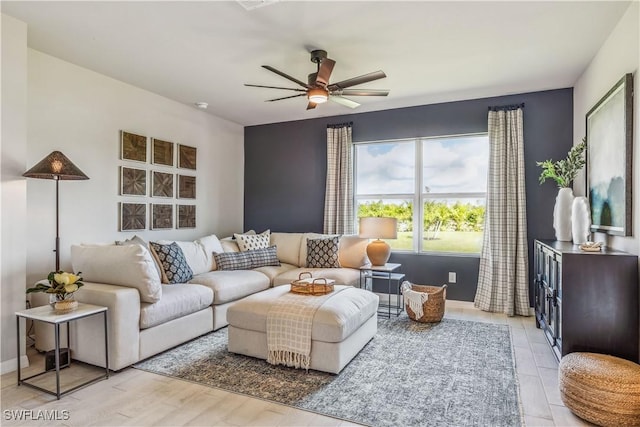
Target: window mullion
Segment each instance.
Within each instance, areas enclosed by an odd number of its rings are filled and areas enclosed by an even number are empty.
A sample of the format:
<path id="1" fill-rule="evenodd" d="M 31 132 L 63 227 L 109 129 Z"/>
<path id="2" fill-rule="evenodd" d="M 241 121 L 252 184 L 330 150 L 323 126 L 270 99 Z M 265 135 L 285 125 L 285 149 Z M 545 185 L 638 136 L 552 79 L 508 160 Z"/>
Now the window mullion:
<path id="1" fill-rule="evenodd" d="M 423 148 L 422 139 L 418 138 L 415 143 L 415 190 L 413 198 L 414 209 L 413 210 L 413 232 L 414 242 L 413 246 L 414 252 L 420 252 L 422 248 L 423 230 L 422 219 L 423 211 L 422 200 L 421 200 L 423 176 L 422 159 L 423 154 L 422 153 Z"/>

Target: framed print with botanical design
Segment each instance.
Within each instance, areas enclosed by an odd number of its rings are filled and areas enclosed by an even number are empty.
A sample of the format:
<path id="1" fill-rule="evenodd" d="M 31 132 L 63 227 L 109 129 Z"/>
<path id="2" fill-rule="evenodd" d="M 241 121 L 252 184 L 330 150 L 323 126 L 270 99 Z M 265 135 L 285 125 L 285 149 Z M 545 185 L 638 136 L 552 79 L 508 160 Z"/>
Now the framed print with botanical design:
<path id="1" fill-rule="evenodd" d="M 178 175 L 178 198 L 185 199 L 196 199 L 196 176 Z"/>
<path id="2" fill-rule="evenodd" d="M 120 231 L 146 230 L 146 220 L 147 216 L 146 205 L 145 203 L 124 203 L 120 203 Z"/>
<path id="3" fill-rule="evenodd" d="M 152 217 L 151 224 L 151 230 L 162 229 L 169 229 L 173 228 L 173 205 L 169 204 L 151 204 Z"/>
<path id="4" fill-rule="evenodd" d="M 120 167 L 121 175 L 121 195 L 134 196 L 146 196 L 146 169 L 141 169 L 122 166 Z"/>
<path id="5" fill-rule="evenodd" d="M 173 188 L 174 186 L 174 175 L 171 173 L 167 173 L 156 171 L 152 171 L 152 197 L 173 198 L 174 192 Z"/>
<path id="6" fill-rule="evenodd" d="M 152 164 L 168 166 L 174 166 L 174 143 L 154 138 L 152 138 Z"/>
<path id="7" fill-rule="evenodd" d="M 632 165 L 633 143 L 633 74 L 627 74 L 586 114 L 587 164 L 587 191 L 591 208 L 591 231 L 623 236 L 632 236 Z"/>
<path id="8" fill-rule="evenodd" d="M 146 163 L 147 159 L 147 137 L 123 131 L 121 131 L 121 159 Z"/>
<path id="9" fill-rule="evenodd" d="M 197 148 L 180 144 L 178 144 L 178 166 L 179 168 L 196 170 Z"/>
<path id="10" fill-rule="evenodd" d="M 196 205 L 177 205 L 178 213 L 178 221 L 177 228 L 181 229 L 184 228 L 196 228 Z"/>

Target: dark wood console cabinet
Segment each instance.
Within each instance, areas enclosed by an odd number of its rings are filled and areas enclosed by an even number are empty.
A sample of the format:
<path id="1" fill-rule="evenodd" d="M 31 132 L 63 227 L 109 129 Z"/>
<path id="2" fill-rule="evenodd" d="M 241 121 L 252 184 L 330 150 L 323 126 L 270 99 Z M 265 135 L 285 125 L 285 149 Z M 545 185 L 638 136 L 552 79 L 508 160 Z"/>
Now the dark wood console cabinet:
<path id="1" fill-rule="evenodd" d="M 636 362 L 639 362 L 639 305 L 638 256 L 623 252 L 605 249 L 601 252 L 584 252 L 570 242 L 536 240 L 534 244 L 534 275 L 536 327 L 542 328 L 557 358 L 572 352 L 592 352 L 612 355 Z"/>

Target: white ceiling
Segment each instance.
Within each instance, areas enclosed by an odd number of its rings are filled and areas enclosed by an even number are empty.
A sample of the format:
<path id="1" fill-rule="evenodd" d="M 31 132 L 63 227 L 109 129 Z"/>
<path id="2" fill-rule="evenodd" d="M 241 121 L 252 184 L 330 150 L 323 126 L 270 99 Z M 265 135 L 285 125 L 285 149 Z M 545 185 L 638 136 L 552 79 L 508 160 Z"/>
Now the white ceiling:
<path id="1" fill-rule="evenodd" d="M 197 101 L 209 102 L 208 112 L 243 125 L 251 125 L 378 110 L 448 101 L 569 87 L 573 85 L 612 30 L 630 3 L 610 1 L 410 2 L 317 2 L 279 2 L 247 11 L 236 1 L 162 2 L 21 2 L 1 1 L 2 12 L 28 23 L 28 43 L 32 48 L 192 106 Z M 316 67 L 309 59 L 309 50 L 325 49 L 337 63 L 330 80 L 334 82 L 381 69 L 389 77 L 357 87 L 362 88 L 391 89 L 388 98 L 352 97 L 363 105 L 355 110 L 333 103 L 320 105 L 314 110 L 306 111 L 306 99 L 302 97 L 270 103 L 266 99 L 294 94 L 286 91 L 244 87 L 243 83 L 296 87 L 291 83 L 259 66 L 270 65 L 303 81 Z"/>

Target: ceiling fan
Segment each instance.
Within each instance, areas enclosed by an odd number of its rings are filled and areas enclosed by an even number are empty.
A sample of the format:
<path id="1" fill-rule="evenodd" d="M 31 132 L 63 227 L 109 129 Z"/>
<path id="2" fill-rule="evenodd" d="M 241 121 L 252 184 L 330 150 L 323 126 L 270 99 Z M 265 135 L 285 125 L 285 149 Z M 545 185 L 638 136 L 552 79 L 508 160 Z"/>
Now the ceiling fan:
<path id="1" fill-rule="evenodd" d="M 294 95 L 267 100 L 266 102 L 272 102 L 292 98 L 306 96 L 308 100 L 307 110 L 313 109 L 319 104 L 329 100 L 351 108 L 357 108 L 360 104 L 342 96 L 385 96 L 389 95 L 389 90 L 365 89 L 349 89 L 350 87 L 387 77 L 383 71 L 377 71 L 335 83 L 329 83 L 330 77 L 336 61 L 327 58 L 327 52 L 323 50 L 312 50 L 311 55 L 311 61 L 317 65 L 317 71 L 308 75 L 308 84 L 268 65 L 263 65 L 262 67 L 287 79 L 299 85 L 305 89 L 248 84 L 244 86 L 296 91 L 301 93 Z"/>

